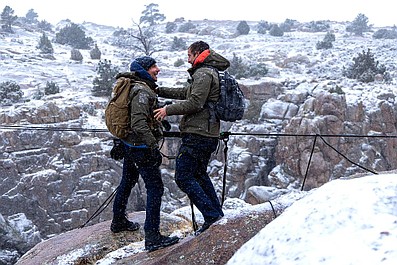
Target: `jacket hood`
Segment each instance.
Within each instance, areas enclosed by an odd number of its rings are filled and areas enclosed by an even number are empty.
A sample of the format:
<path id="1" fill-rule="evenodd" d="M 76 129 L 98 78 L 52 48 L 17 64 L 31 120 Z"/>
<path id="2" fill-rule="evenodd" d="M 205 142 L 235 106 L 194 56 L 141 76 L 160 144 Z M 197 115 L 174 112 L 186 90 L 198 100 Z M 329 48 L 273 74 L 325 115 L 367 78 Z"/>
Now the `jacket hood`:
<path id="1" fill-rule="evenodd" d="M 191 72 L 200 67 L 204 65 L 212 66 L 220 71 L 224 71 L 230 66 L 230 62 L 225 58 L 221 55 L 211 49 L 202 52 L 196 59 L 192 67 L 187 71 Z"/>

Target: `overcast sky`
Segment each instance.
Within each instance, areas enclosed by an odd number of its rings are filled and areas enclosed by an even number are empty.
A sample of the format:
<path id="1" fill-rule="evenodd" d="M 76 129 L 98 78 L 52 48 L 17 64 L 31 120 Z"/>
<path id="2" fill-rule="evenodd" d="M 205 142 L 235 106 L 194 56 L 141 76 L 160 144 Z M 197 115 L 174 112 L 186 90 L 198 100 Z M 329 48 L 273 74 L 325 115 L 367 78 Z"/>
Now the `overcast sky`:
<path id="1" fill-rule="evenodd" d="M 39 15 L 38 20 L 45 20 L 53 24 L 67 18 L 76 23 L 86 22 L 94 22 L 99 24 L 126 27 L 130 27 L 133 19 L 138 22 L 142 12 L 147 4 L 154 3 L 159 4 L 159 11 L 166 16 L 166 21 L 172 21 L 176 18 L 183 17 L 187 20 L 201 20 L 205 19 L 258 21 L 263 20 L 276 23 L 283 22 L 287 18 L 304 22 L 316 20 L 351 21 L 361 12 L 369 18 L 369 23 L 378 26 L 390 26 L 397 25 L 397 16 L 394 8 L 390 8 L 392 0 L 276 0 L 272 1 L 260 0 L 248 0 L 235 2 L 228 0 L 132 0 L 113 0 L 109 1 L 77 0 L 0 0 L 1 12 L 6 5 L 12 8 L 17 16 L 25 16 L 28 10 L 32 8 Z"/>

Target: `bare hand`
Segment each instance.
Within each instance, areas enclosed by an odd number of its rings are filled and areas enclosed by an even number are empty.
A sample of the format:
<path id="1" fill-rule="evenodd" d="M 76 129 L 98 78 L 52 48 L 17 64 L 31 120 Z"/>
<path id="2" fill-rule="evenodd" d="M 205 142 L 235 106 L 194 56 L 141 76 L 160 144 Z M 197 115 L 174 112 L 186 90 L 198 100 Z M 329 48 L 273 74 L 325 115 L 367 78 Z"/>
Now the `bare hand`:
<path id="1" fill-rule="evenodd" d="M 155 109 L 154 112 L 154 118 L 159 121 L 163 120 L 167 115 L 166 111 L 166 107 L 161 107 L 163 108 Z"/>

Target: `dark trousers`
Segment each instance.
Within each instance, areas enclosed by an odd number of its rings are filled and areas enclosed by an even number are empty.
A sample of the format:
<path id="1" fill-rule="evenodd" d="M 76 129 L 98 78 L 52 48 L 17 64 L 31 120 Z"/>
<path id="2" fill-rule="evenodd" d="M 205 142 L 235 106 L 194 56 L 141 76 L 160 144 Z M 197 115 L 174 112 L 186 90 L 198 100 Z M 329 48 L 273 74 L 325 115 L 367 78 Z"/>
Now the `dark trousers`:
<path id="1" fill-rule="evenodd" d="M 213 185 L 207 173 L 207 167 L 212 153 L 216 150 L 218 143 L 218 139 L 191 134 L 187 134 L 182 137 L 182 143 L 180 147 L 176 161 L 175 179 L 178 186 L 182 191 L 186 193 L 191 201 L 200 211 L 203 215 L 205 222 L 224 215 L 218 198 Z"/>
<path id="2" fill-rule="evenodd" d="M 145 225 L 144 226 L 145 231 L 159 231 L 160 221 L 160 214 L 161 200 L 164 190 L 163 182 L 161 177 L 160 166 L 162 162 L 162 157 L 159 150 L 151 150 L 147 148 L 137 148 L 124 145 L 125 151 L 123 166 L 123 173 L 121 181 L 116 194 L 113 206 L 113 212 L 115 216 L 124 215 L 130 194 L 132 189 L 137 182 L 140 174 L 144 182 L 147 194 L 146 213 Z"/>

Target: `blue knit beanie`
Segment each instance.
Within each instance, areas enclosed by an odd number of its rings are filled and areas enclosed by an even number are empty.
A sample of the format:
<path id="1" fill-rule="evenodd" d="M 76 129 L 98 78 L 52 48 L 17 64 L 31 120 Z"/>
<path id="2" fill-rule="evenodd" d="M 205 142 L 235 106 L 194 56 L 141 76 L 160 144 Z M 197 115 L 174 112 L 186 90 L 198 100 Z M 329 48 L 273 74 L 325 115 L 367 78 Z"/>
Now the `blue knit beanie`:
<path id="1" fill-rule="evenodd" d="M 155 64 L 156 64 L 156 62 L 152 57 L 148 56 L 144 56 L 142 57 L 136 58 L 133 62 L 137 63 L 143 67 L 146 71 L 152 66 Z M 132 71 L 131 67 L 130 65 L 130 70 Z"/>

